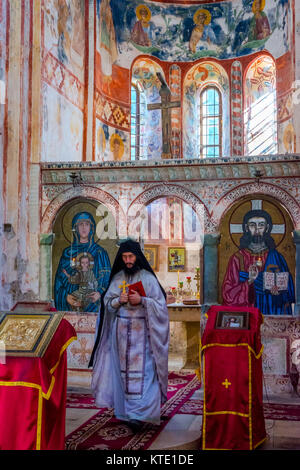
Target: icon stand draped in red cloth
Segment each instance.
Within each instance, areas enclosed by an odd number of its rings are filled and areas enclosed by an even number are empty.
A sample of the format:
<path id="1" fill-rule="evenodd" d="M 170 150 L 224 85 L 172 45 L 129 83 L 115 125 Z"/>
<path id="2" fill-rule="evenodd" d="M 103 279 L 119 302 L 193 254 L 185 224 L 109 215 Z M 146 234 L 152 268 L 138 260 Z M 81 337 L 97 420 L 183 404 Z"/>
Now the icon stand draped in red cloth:
<path id="1" fill-rule="evenodd" d="M 263 320 L 262 316 L 259 310 L 255 308 L 249 308 L 214 306 L 207 311 L 208 318 L 202 340 L 202 364 L 204 395 L 204 402 L 202 428 L 202 450 L 252 450 L 259 446 L 266 438 L 263 410 L 262 383 L 262 354 L 263 348 L 260 337 L 260 326 Z M 220 326 L 219 317 L 219 312 L 223 312 L 224 324 Z M 245 321 L 246 313 L 249 321 Z M 226 323 L 228 317 L 230 322 Z"/>

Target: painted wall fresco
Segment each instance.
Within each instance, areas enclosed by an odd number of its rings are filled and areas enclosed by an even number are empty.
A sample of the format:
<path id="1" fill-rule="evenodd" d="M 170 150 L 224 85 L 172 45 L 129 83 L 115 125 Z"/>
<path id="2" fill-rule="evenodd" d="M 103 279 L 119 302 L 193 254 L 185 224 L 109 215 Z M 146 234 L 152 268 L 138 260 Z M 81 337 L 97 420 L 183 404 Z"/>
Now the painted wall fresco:
<path id="1" fill-rule="evenodd" d="M 48 84 L 43 83 L 43 124 L 42 161 L 81 161 L 83 150 L 83 114 L 81 110 L 68 101 L 65 97 L 58 93 Z"/>
<path id="2" fill-rule="evenodd" d="M 7 32 L 7 4 L 6 0 L 1 0 L 0 3 L 0 129 L 4 129 L 5 112 L 6 92 L 7 81 L 6 72 L 7 46 L 6 40 Z M 0 161 L 3 161 L 3 154 L 4 134 L 2 131 L 0 134 Z M 0 178 L 0 184 L 2 184 L 2 178 Z"/>
<path id="3" fill-rule="evenodd" d="M 274 154 L 278 152 L 277 141 L 277 105 L 276 82 L 276 67 L 272 58 L 263 55 L 252 62 L 247 71 L 244 90 L 244 99 L 245 105 L 244 110 L 245 150 L 245 154 L 249 155 L 270 154 Z"/>
<path id="4" fill-rule="evenodd" d="M 229 79 L 223 67 L 214 62 L 207 61 L 193 66 L 186 76 L 184 83 L 183 110 L 183 154 L 185 158 L 196 158 L 200 157 L 200 139 L 199 135 L 200 129 L 200 125 L 195 128 L 195 122 L 200 122 L 199 109 L 199 96 L 204 87 L 208 85 L 216 85 L 221 92 L 222 98 L 223 122 L 223 156 L 230 156 L 230 130 L 227 124 L 229 121 Z"/>
<path id="5" fill-rule="evenodd" d="M 160 4 L 145 1 L 129 0 L 125 4 L 124 0 L 102 0 L 102 4 L 106 6 L 111 12 L 108 22 L 111 26 L 110 44 L 110 60 L 125 68 L 139 54 L 149 54 L 166 61 L 192 61 L 205 56 L 216 57 L 223 59 L 241 56 L 261 50 L 265 48 L 275 57 L 279 57 L 289 50 L 292 19 L 289 0 L 242 0 L 238 3 L 233 1 L 196 5 Z M 101 8 L 100 0 L 96 0 L 99 13 Z M 111 32 L 113 24 L 114 33 Z"/>
<path id="6" fill-rule="evenodd" d="M 48 0 L 44 2 L 44 47 L 52 54 L 70 71 L 79 78 L 81 82 L 84 82 L 84 68 L 85 46 L 85 0 Z"/>
<path id="7" fill-rule="evenodd" d="M 42 161 L 81 161 L 83 152 L 84 101 L 85 53 L 85 0 L 51 0 L 43 3 L 43 35 L 44 55 L 42 72 L 43 82 L 43 96 Z"/>
<path id="8" fill-rule="evenodd" d="M 260 199 L 254 197 L 236 204 L 224 217 L 221 230 L 222 235 L 219 250 L 219 290 L 220 299 L 225 305 L 257 306 L 264 315 L 292 315 L 292 305 L 295 301 L 294 282 L 293 275 L 295 267 L 295 246 L 291 237 L 292 227 L 291 220 L 285 211 L 272 201 L 265 198 Z"/>
<path id="9" fill-rule="evenodd" d="M 5 140 L 4 132 L 5 116 L 7 109 L 6 104 L 6 85 L 7 81 L 6 70 L 7 45 L 6 41 L 7 27 L 7 0 L 1 0 L 0 3 L 0 129 L 2 130 L 0 133 L 0 161 L 4 162 L 4 151 Z M 2 163 L 0 167 L 0 220 L 4 221 L 4 196 L 3 185 L 4 181 L 3 176 L 4 165 Z M 4 249 L 4 235 L 1 229 L 0 236 L 0 247 L 2 254 L 2 260 L 0 263 L 0 275 L 1 279 L 4 279 L 5 268 L 4 257 L 5 250 Z M 2 309 L 7 308 L 6 301 L 6 297 L 4 294 L 4 289 L 1 281 L 0 286 L 0 308 Z"/>
<path id="10" fill-rule="evenodd" d="M 106 287 L 110 275 L 111 265 L 117 250 L 116 241 L 103 236 L 105 229 L 105 218 L 108 213 L 106 207 L 92 200 L 78 199 L 63 207 L 59 213 L 54 226 L 55 240 L 53 251 L 52 271 L 53 275 L 53 296 L 57 310 L 66 311 L 64 310 L 98 312 L 100 295 Z"/>
<path id="11" fill-rule="evenodd" d="M 98 119 L 96 119 L 96 143 L 95 150 L 96 158 L 95 156 L 96 161 L 120 161 L 129 158 L 129 137 L 128 133 L 118 129 L 112 127 L 102 122 Z"/>
<path id="12" fill-rule="evenodd" d="M 264 49 L 269 51 L 276 60 L 292 49 L 292 13 L 290 0 L 250 0 L 214 2 L 188 5 L 168 4 L 145 1 L 141 3 L 136 0 L 96 0 L 97 26 L 97 35 L 96 48 L 101 58 L 99 65 L 101 72 L 101 88 L 105 95 L 116 99 L 120 89 L 130 89 L 129 77 L 123 87 L 117 80 L 117 70 L 126 71 L 139 55 L 143 54 L 141 66 L 134 62 L 131 74 L 133 82 L 144 81 L 147 104 L 159 102 L 158 92 L 160 84 L 156 85 L 151 67 L 160 70 L 150 58 L 146 58 L 145 54 L 164 61 L 190 62 L 203 58 L 230 59 L 252 54 Z M 200 140 L 195 130 L 194 122 L 199 120 L 198 101 L 205 77 L 205 73 L 196 73 L 197 77 L 193 76 L 194 84 L 190 78 L 196 70 L 192 69 L 185 78 L 183 94 L 183 118 L 179 125 L 182 130 L 182 136 L 177 132 L 172 141 L 173 154 L 180 156 L 181 152 L 184 158 L 200 157 Z M 223 156 L 245 153 L 254 154 L 255 148 L 244 149 L 242 141 L 249 142 L 249 135 L 254 133 L 250 130 L 244 139 L 242 129 L 233 128 L 234 140 L 231 146 L 230 131 L 226 125 L 230 116 L 229 89 L 229 79 L 225 71 L 216 64 L 210 66 L 211 70 L 206 83 L 212 80 L 222 92 L 223 120 L 223 137 L 222 148 Z M 145 145 L 142 158 L 151 159 L 161 159 L 161 111 L 150 112 L 145 121 L 147 128 L 143 129 Z M 246 100 L 251 101 L 258 88 L 262 89 L 262 75 L 266 85 L 270 78 L 268 63 L 258 69 L 260 77 L 250 77 L 246 83 L 248 94 Z M 273 148 L 262 149 L 257 152 L 286 152 L 283 137 L 286 125 L 279 126 L 279 148 L 277 144 L 277 134 L 275 130 Z M 172 110 L 172 117 L 176 122 L 181 119 L 180 110 Z M 273 79 L 272 85 L 274 93 L 277 85 Z M 254 78 L 258 80 L 255 92 Z M 113 126 L 114 122 L 103 120 Z M 130 159 L 130 153 L 123 158 Z M 102 116 L 97 112 L 97 116 L 102 120 Z M 286 130 L 288 137 L 292 135 Z"/>

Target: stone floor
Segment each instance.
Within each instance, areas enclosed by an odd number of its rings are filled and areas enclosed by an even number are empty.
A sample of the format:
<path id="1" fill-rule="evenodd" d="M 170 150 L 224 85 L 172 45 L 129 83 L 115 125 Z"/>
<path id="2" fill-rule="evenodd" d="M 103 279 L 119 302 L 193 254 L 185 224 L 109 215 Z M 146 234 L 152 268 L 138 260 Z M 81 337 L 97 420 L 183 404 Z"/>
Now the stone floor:
<path id="1" fill-rule="evenodd" d="M 200 440 L 202 420 L 202 416 L 188 415 L 174 415 L 164 429 L 152 444 L 148 450 L 183 450 L 200 449 Z M 266 420 L 267 439 L 263 445 L 258 448 L 258 450 L 300 450 L 300 421 Z M 66 435 L 73 431 L 95 414 L 98 410 L 80 409 L 72 409 L 68 408 L 66 416 Z M 275 403 L 287 403 L 300 405 L 300 396 L 289 400 L 271 396 L 263 398 L 266 402 Z M 204 390 L 200 389 L 193 395 L 192 399 L 202 399 Z"/>

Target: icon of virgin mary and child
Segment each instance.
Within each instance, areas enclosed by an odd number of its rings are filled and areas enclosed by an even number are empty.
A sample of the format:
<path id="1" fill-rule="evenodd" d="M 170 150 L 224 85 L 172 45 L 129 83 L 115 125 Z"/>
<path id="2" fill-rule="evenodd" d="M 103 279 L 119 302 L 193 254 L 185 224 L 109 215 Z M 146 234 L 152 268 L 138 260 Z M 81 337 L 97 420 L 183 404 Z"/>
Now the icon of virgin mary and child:
<path id="1" fill-rule="evenodd" d="M 100 296 L 107 286 L 111 269 L 110 261 L 106 250 L 96 243 L 94 239 L 96 231 L 96 225 L 93 216 L 87 212 L 81 212 L 76 214 L 72 221 L 72 226 L 73 240 L 70 246 L 64 249 L 57 270 L 55 278 L 54 289 L 55 307 L 60 311 L 75 311 L 98 312 L 100 303 Z"/>

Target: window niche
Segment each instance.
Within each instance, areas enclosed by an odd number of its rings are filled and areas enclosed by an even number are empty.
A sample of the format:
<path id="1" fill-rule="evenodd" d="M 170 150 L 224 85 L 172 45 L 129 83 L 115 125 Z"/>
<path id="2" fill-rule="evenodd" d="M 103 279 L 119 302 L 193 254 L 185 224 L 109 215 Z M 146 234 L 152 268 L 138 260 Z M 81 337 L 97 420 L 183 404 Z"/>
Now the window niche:
<path id="1" fill-rule="evenodd" d="M 183 158 L 213 158 L 230 155 L 230 129 L 228 125 L 230 118 L 229 112 L 230 108 L 229 78 L 225 70 L 218 64 L 212 61 L 203 61 L 193 66 L 186 74 L 183 85 Z"/>
<path id="2" fill-rule="evenodd" d="M 137 60 L 134 64 L 132 69 L 131 90 L 131 160 L 157 160 L 161 158 L 162 150 L 161 113 L 161 109 L 152 110 L 148 110 L 148 104 L 161 103 L 161 98 L 159 94 L 161 83 L 157 76 L 158 71 L 164 77 L 163 69 L 154 61 L 147 58 Z"/>
<path id="3" fill-rule="evenodd" d="M 256 59 L 250 64 L 246 73 L 244 89 L 244 126 L 245 148 L 245 154 L 251 156 L 267 154 L 275 154 L 278 152 L 277 133 L 277 114 L 276 81 L 276 68 L 274 60 L 270 56 L 262 55 Z"/>

